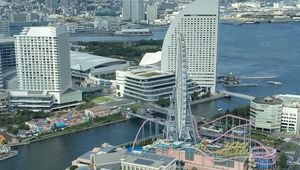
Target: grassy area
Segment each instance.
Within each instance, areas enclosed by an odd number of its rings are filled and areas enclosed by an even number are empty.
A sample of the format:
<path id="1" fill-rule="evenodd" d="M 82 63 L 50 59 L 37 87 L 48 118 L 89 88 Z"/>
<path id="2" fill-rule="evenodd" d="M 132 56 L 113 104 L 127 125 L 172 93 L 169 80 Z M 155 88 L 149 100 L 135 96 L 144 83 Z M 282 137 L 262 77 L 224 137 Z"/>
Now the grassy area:
<path id="1" fill-rule="evenodd" d="M 135 112 L 142 107 L 138 104 L 136 103 L 134 104 L 130 104 L 128 107 L 134 112 Z"/>
<path id="2" fill-rule="evenodd" d="M 81 104 L 77 106 L 76 107 L 77 112 L 78 111 L 83 110 L 94 107 L 96 105 L 92 102 L 89 102 Z"/>
<path id="3" fill-rule="evenodd" d="M 138 64 L 141 60 L 143 55 L 148 52 L 156 52 L 161 50 L 162 45 L 162 41 L 158 40 L 147 40 L 149 41 L 142 40 L 144 41 L 132 42 L 80 42 L 79 45 L 86 46 L 86 48 L 82 49 L 79 50 L 82 52 L 86 52 L 101 56 L 109 57 L 131 61 L 136 64 Z"/>
<path id="4" fill-rule="evenodd" d="M 107 97 L 101 96 L 100 96 L 94 99 L 93 100 L 94 103 L 102 103 L 111 101 L 113 100 Z"/>
<path id="5" fill-rule="evenodd" d="M 266 134 L 257 133 L 253 133 L 252 132 L 251 137 L 254 139 L 261 142 L 265 145 L 271 147 L 275 147 L 283 143 L 283 140 L 279 138 L 275 138 L 270 135 Z"/>
<path id="6" fill-rule="evenodd" d="M 161 75 L 161 73 L 155 72 L 147 72 L 149 73 L 140 74 L 139 76 L 145 77 L 149 77 Z"/>

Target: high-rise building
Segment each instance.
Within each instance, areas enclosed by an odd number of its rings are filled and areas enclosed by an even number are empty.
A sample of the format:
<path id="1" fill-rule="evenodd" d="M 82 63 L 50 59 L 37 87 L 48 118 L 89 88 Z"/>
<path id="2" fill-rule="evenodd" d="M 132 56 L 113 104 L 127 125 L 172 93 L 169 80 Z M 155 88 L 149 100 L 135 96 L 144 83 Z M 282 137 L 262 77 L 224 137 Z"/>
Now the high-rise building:
<path id="1" fill-rule="evenodd" d="M 145 13 L 144 6 L 144 0 L 123 0 L 123 6 L 122 15 L 122 19 L 125 21 L 130 21 L 134 23 L 138 23 L 144 20 Z"/>
<path id="2" fill-rule="evenodd" d="M 123 0 L 123 4 L 122 15 L 122 20 L 127 21 L 131 20 L 131 0 Z"/>
<path id="3" fill-rule="evenodd" d="M 177 38 L 181 33 L 186 40 L 186 44 L 187 52 L 186 50 L 187 60 L 187 72 L 189 77 L 194 81 L 204 88 L 207 88 L 211 93 L 215 93 L 216 89 L 216 83 L 217 59 L 218 29 L 219 7 L 218 0 L 196 0 L 184 8 L 172 22 L 168 30 L 164 40 L 162 51 L 162 56 L 161 67 L 163 71 L 175 71 L 176 65 Z"/>
<path id="4" fill-rule="evenodd" d="M 70 53 L 69 48 L 69 40 L 68 33 L 65 27 L 61 26 L 53 27 L 55 26 L 48 26 L 46 27 L 30 27 L 24 28 L 20 34 L 15 36 L 15 41 L 17 70 L 18 90 L 29 91 L 48 91 L 49 93 L 54 95 L 58 103 L 60 103 L 60 94 L 65 92 L 71 85 Z"/>
<path id="5" fill-rule="evenodd" d="M 9 38 L 9 37 L 7 38 L 0 38 L 0 89 L 3 89 L 4 87 L 4 83 L 3 79 L 11 74 L 8 74 L 14 72 L 16 68 L 15 53 L 14 42 L 14 38 Z"/>
<path id="6" fill-rule="evenodd" d="M 58 0 L 45 0 L 45 3 L 46 7 L 53 9 L 57 9 L 58 7 Z"/>
<path id="7" fill-rule="evenodd" d="M 71 0 L 60 0 L 62 6 L 66 7 L 70 7 L 71 5 Z"/>
<path id="8" fill-rule="evenodd" d="M 9 26 L 9 22 L 7 21 L 0 21 L 0 38 L 7 37 L 10 35 Z"/>
<path id="9" fill-rule="evenodd" d="M 10 16 L 10 22 L 25 22 L 38 21 L 40 20 L 40 16 L 36 13 L 12 13 Z"/>
<path id="10" fill-rule="evenodd" d="M 286 94 L 284 95 L 279 95 L 276 97 L 280 99 L 284 102 L 283 103 L 281 118 L 281 131 L 285 131 L 287 132 L 299 134 L 300 130 L 300 96 L 298 95 L 294 95 Z"/>
<path id="11" fill-rule="evenodd" d="M 3 71 L 6 72 L 6 70 L 10 71 L 11 70 L 15 70 L 16 64 L 15 53 L 14 38 L 10 37 L 8 38 L 0 39 L 0 50 L 1 66 Z"/>
<path id="12" fill-rule="evenodd" d="M 144 21 L 145 15 L 144 4 L 144 0 L 131 0 L 131 21 L 134 23 L 138 23 L 142 21 L 143 19 Z"/>
<path id="13" fill-rule="evenodd" d="M 157 14 L 158 16 L 157 11 L 158 9 L 156 5 L 148 5 L 146 10 L 147 12 L 147 20 L 150 22 L 154 22 L 157 18 Z"/>

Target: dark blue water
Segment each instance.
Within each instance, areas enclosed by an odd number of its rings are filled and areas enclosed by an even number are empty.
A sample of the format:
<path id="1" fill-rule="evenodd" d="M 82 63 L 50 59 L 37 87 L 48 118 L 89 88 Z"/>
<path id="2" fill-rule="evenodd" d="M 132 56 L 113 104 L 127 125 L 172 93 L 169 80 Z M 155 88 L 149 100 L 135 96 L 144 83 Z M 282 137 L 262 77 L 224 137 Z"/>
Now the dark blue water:
<path id="1" fill-rule="evenodd" d="M 261 76 L 276 75 L 278 81 L 283 82 L 283 86 L 272 86 L 267 83 L 268 80 L 252 80 L 249 82 L 258 83 L 259 87 L 250 87 L 226 88 L 230 91 L 239 92 L 259 96 L 290 93 L 295 94 L 300 94 L 300 79 L 299 75 L 300 71 L 300 44 L 299 40 L 300 34 L 300 23 L 283 23 L 279 24 L 266 24 L 244 25 L 237 26 L 231 25 L 220 25 L 220 39 L 218 65 L 218 74 L 225 74 L 230 72 L 234 72 L 238 75 Z M 18 147 L 20 154 L 16 157 L 0 163 L 0 170 L 60 170 L 70 165 L 72 160 L 96 146 L 98 146 L 105 141 L 112 144 L 119 144 L 125 142 L 132 141 L 137 130 L 142 121 L 135 119 L 113 125 L 92 129 L 82 132 L 59 137 L 39 142 L 26 146 Z M 235 98 L 231 98 L 200 104 L 192 108 L 193 112 L 202 116 L 208 117 L 216 113 L 218 108 L 230 109 L 242 105 L 250 104 L 247 101 Z M 143 37 L 121 37 L 109 36 L 101 37 L 92 35 L 87 37 L 79 36 L 70 39 L 73 40 L 116 41 L 125 41 L 127 38 L 133 41 L 143 39 Z M 156 32 L 154 38 L 162 39 L 166 30 L 165 28 Z M 150 134 L 147 130 L 145 135 Z M 149 39 L 153 37 L 145 37 Z"/>
<path id="2" fill-rule="evenodd" d="M 136 118 L 134 119 L 128 120 L 117 124 L 113 124 L 84 131 L 53 138 L 33 143 L 29 145 L 13 147 L 19 151 L 19 156 L 0 162 L 0 170 L 61 170 L 71 165 L 71 161 L 95 147 L 99 147 L 103 143 L 109 143 L 113 145 L 116 145 L 133 141 L 138 130 L 138 129 L 143 122 L 142 120 Z M 149 124 L 146 123 L 144 133 L 140 132 L 140 137 L 144 136 L 145 137 L 150 135 L 150 129 Z M 154 124 L 152 124 L 152 136 L 155 133 Z"/>
<path id="3" fill-rule="evenodd" d="M 300 23 L 282 23 L 280 24 L 259 24 L 234 26 L 232 25 L 220 25 L 218 68 L 218 74 L 226 74 L 230 72 L 233 72 L 238 75 L 257 76 L 267 76 L 274 75 L 278 77 L 274 80 L 284 83 L 282 86 L 276 86 L 268 84 L 268 80 L 263 79 L 243 81 L 246 83 L 258 83 L 259 87 L 234 87 L 226 88 L 226 90 L 236 92 L 253 95 L 254 96 L 262 96 L 278 94 L 300 94 L 300 38 Z M 248 105 L 249 101 L 234 98 L 230 98 L 206 103 L 192 107 L 194 113 L 208 117 L 218 112 L 217 108 L 232 109 L 241 105 Z M 223 88 L 220 84 L 218 88 Z"/>

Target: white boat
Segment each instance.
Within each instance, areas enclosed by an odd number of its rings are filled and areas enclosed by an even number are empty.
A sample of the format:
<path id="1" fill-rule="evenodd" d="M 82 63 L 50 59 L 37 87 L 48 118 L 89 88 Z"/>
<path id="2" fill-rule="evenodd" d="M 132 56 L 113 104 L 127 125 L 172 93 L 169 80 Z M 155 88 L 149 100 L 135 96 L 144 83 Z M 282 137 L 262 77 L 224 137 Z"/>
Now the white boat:
<path id="1" fill-rule="evenodd" d="M 273 81 L 268 81 L 269 84 L 276 85 L 282 85 L 282 83 L 281 82 Z"/>
<path id="2" fill-rule="evenodd" d="M 224 110 L 223 108 L 219 108 L 218 111 L 220 112 Z"/>

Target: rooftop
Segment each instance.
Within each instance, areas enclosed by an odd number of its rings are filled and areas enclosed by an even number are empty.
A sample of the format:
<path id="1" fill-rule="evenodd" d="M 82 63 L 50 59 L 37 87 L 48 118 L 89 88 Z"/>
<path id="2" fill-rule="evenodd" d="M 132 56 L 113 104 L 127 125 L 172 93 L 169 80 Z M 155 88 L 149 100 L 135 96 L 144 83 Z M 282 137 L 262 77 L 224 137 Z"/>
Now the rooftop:
<path id="1" fill-rule="evenodd" d="M 149 166 L 158 168 L 162 166 L 166 166 L 175 161 L 175 158 L 166 156 L 163 156 L 155 154 L 147 153 L 144 152 L 140 154 L 131 153 L 127 155 L 124 161 L 125 162 L 132 163 Z"/>
<path id="2" fill-rule="evenodd" d="M 157 72 L 148 72 L 144 73 L 138 75 L 140 76 L 145 77 L 152 77 L 162 75 L 161 73 Z"/>
<path id="3" fill-rule="evenodd" d="M 272 97 L 255 97 L 257 98 L 253 99 L 253 102 L 256 103 L 261 104 L 276 105 L 282 104 L 283 102 L 282 100 Z"/>
<path id="4" fill-rule="evenodd" d="M 83 71 L 87 71 L 90 69 L 97 67 L 103 67 L 111 65 L 113 65 L 115 62 L 116 64 L 121 63 L 119 64 L 124 63 L 127 61 L 117 59 L 100 56 L 95 55 L 81 52 L 71 51 L 70 50 L 71 65 L 71 69 L 76 70 Z"/>
<path id="5" fill-rule="evenodd" d="M 94 107 L 86 110 L 90 110 L 92 112 L 96 112 L 108 110 L 110 108 L 103 106 L 96 106 L 98 107 Z M 114 149 L 113 147 L 112 149 Z"/>
<path id="6" fill-rule="evenodd" d="M 65 33 L 67 33 L 67 31 L 65 27 L 63 26 L 40 26 L 38 27 L 25 27 L 19 35 L 15 35 L 18 37 L 19 36 L 24 36 L 41 37 L 55 37 L 60 34 Z"/>
<path id="7" fill-rule="evenodd" d="M 0 43 L 14 43 L 14 38 L 12 37 L 9 37 L 5 38 L 0 38 Z"/>
<path id="8" fill-rule="evenodd" d="M 143 57 L 139 64 L 141 66 L 149 65 L 154 64 L 159 64 L 161 61 L 161 51 L 157 51 L 159 52 L 151 53 L 146 53 Z"/>

